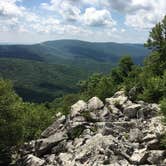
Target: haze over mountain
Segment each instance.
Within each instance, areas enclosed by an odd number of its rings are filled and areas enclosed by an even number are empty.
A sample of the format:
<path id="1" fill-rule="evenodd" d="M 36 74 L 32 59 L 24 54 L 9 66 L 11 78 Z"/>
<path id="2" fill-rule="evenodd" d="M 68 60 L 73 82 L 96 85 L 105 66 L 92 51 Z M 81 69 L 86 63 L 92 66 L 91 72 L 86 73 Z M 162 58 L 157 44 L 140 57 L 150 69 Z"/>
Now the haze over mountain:
<path id="1" fill-rule="evenodd" d="M 14 81 L 15 88 L 18 93 L 26 100 L 37 101 L 35 102 L 48 101 L 52 100 L 56 97 L 63 95 L 64 93 L 73 92 L 77 91 L 76 84 L 79 80 L 85 79 L 91 74 L 96 72 L 107 73 L 111 70 L 112 67 L 116 65 L 120 58 L 125 55 L 131 55 L 133 59 L 136 64 L 142 64 L 144 58 L 148 55 L 149 51 L 141 44 L 131 44 L 107 43 L 88 42 L 77 40 L 59 40 L 55 41 L 49 41 L 37 44 L 31 45 L 0 45 L 0 76 Z"/>

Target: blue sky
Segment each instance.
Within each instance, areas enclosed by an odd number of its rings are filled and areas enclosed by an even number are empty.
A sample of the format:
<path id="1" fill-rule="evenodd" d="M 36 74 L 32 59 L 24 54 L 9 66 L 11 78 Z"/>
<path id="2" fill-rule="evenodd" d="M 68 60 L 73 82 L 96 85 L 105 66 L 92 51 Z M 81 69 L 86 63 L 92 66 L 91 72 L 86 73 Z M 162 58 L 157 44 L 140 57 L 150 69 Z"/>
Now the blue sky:
<path id="1" fill-rule="evenodd" d="M 152 27 L 163 18 L 166 13 L 166 0 L 94 0 L 0 0 L 0 42 L 21 43 L 34 43 L 48 40 L 67 39 L 77 39 L 81 40 L 106 42 L 111 41 L 111 42 L 130 43 L 142 43 L 146 41 L 149 32 Z"/>

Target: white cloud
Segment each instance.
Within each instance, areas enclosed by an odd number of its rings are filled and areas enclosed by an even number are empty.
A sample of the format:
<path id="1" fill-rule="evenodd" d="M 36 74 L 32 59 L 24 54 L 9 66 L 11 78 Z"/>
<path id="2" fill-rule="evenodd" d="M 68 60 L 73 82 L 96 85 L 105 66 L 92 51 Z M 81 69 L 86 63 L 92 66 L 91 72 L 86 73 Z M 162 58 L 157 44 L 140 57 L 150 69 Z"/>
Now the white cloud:
<path id="1" fill-rule="evenodd" d="M 28 34 L 30 33 L 37 36 L 46 36 L 51 38 L 59 36 L 65 38 L 75 38 L 99 41 L 100 40 L 104 41 L 105 40 L 131 41 L 136 40 L 143 41 L 147 37 L 145 33 L 147 33 L 150 28 L 155 25 L 156 22 L 160 21 L 166 12 L 166 4 L 165 0 L 98 0 L 45 0 L 46 3 L 39 4 L 36 9 L 24 7 L 24 0 L 0 0 L 0 33 L 4 32 L 5 33 L 9 32 L 15 34 Z M 132 40 L 128 35 L 137 36 L 137 38 L 133 37 Z M 112 18 L 116 13 L 121 13 L 119 14 Z M 122 13 L 123 17 L 119 19 Z M 115 17 L 118 20 L 114 20 Z M 23 3 L 16 3 L 21 2 Z"/>
<path id="2" fill-rule="evenodd" d="M 109 3 L 109 5 L 111 8 L 116 10 L 120 12 L 129 13 L 134 13 L 141 9 L 141 10 L 143 9 L 144 10 L 148 10 L 152 9 L 152 6 L 151 1 L 147 0 L 126 0 L 128 1 L 120 0 L 107 0 L 108 4 L 107 2 L 107 6 Z"/>
<path id="3" fill-rule="evenodd" d="M 76 5 L 78 0 L 77 1 L 75 0 L 51 0 L 50 3 L 42 3 L 41 6 L 42 8 L 48 10 L 56 12 L 54 13 L 59 13 L 65 20 L 70 21 L 74 21 L 78 20 L 80 15 L 81 11 Z"/>
<path id="4" fill-rule="evenodd" d="M 25 9 L 24 7 L 19 7 L 15 4 L 16 2 L 16 0 L 6 0 L 4 1 L 0 1 L 0 17 L 9 17 L 20 16 Z"/>
<path id="5" fill-rule="evenodd" d="M 122 28 L 120 31 L 123 33 L 126 32 L 126 29 Z"/>
<path id="6" fill-rule="evenodd" d="M 109 11 L 105 9 L 101 10 L 96 10 L 95 8 L 91 7 L 92 8 L 88 8 L 84 11 L 86 12 L 82 15 L 82 19 L 83 21 L 86 25 L 95 26 L 111 26 L 115 25 L 115 21 L 113 20 Z"/>
<path id="7" fill-rule="evenodd" d="M 80 9 L 75 6 L 74 6 L 70 3 L 65 1 L 61 4 L 61 8 L 60 12 L 64 19 L 70 21 L 77 21 L 79 19 L 81 11 L 80 10 Z"/>
<path id="8" fill-rule="evenodd" d="M 56 11 L 59 7 L 60 9 L 60 7 L 62 0 L 50 0 L 50 2 L 48 3 L 41 3 L 41 7 L 44 9 L 52 11 Z"/>
<path id="9" fill-rule="evenodd" d="M 148 9 L 142 8 L 140 8 L 137 12 L 133 13 L 130 13 L 126 14 L 126 17 L 125 24 L 132 27 L 142 29 L 149 29 L 153 27 L 157 22 L 161 21 L 164 16 L 166 13 L 166 1 L 164 0 L 153 0 L 149 1 L 147 0 L 143 0 L 137 1 L 139 0 L 133 0 L 134 5 L 135 4 L 139 4 L 142 3 L 150 6 L 152 7 Z"/>

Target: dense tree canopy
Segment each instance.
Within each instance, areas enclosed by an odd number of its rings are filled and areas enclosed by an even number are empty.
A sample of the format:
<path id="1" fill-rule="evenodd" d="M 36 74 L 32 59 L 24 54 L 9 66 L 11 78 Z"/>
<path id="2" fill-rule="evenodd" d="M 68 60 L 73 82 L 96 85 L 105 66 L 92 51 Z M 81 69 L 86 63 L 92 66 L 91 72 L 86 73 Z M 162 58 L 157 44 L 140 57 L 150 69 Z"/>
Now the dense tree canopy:
<path id="1" fill-rule="evenodd" d="M 2 80 L 1 78 L 0 83 L 0 165 L 4 165 L 2 166 L 8 165 L 11 161 L 11 157 L 12 149 L 10 148 L 15 147 L 17 150 L 17 146 L 21 144 L 26 141 L 28 141 L 37 137 L 39 137 L 40 133 L 51 123 L 53 119 L 52 120 L 53 111 L 50 110 L 48 114 L 48 109 L 43 105 L 39 105 L 27 103 L 24 103 L 20 97 L 14 92 L 13 87 L 10 81 Z"/>

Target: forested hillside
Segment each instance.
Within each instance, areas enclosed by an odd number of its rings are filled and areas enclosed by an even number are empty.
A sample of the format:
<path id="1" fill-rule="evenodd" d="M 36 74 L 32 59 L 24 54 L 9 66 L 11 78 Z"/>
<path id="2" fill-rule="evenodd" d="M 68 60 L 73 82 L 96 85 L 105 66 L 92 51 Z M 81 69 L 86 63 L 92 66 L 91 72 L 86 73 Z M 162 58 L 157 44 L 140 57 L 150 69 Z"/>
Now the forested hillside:
<path id="1" fill-rule="evenodd" d="M 72 93 L 76 92 L 78 89 L 76 85 L 80 80 L 84 80 L 93 73 L 108 73 L 112 67 L 116 65 L 121 56 L 128 54 L 133 56 L 134 61 L 138 64 L 142 64 L 144 57 L 150 52 L 140 44 L 128 44 L 106 43 L 93 43 L 74 40 L 60 40 L 58 41 L 53 41 L 32 45 L 0 45 L 0 76 L 6 79 L 9 79 L 13 81 L 15 89 L 20 96 L 26 101 L 40 102 L 53 100 L 54 98 L 62 96 L 63 94 Z"/>

